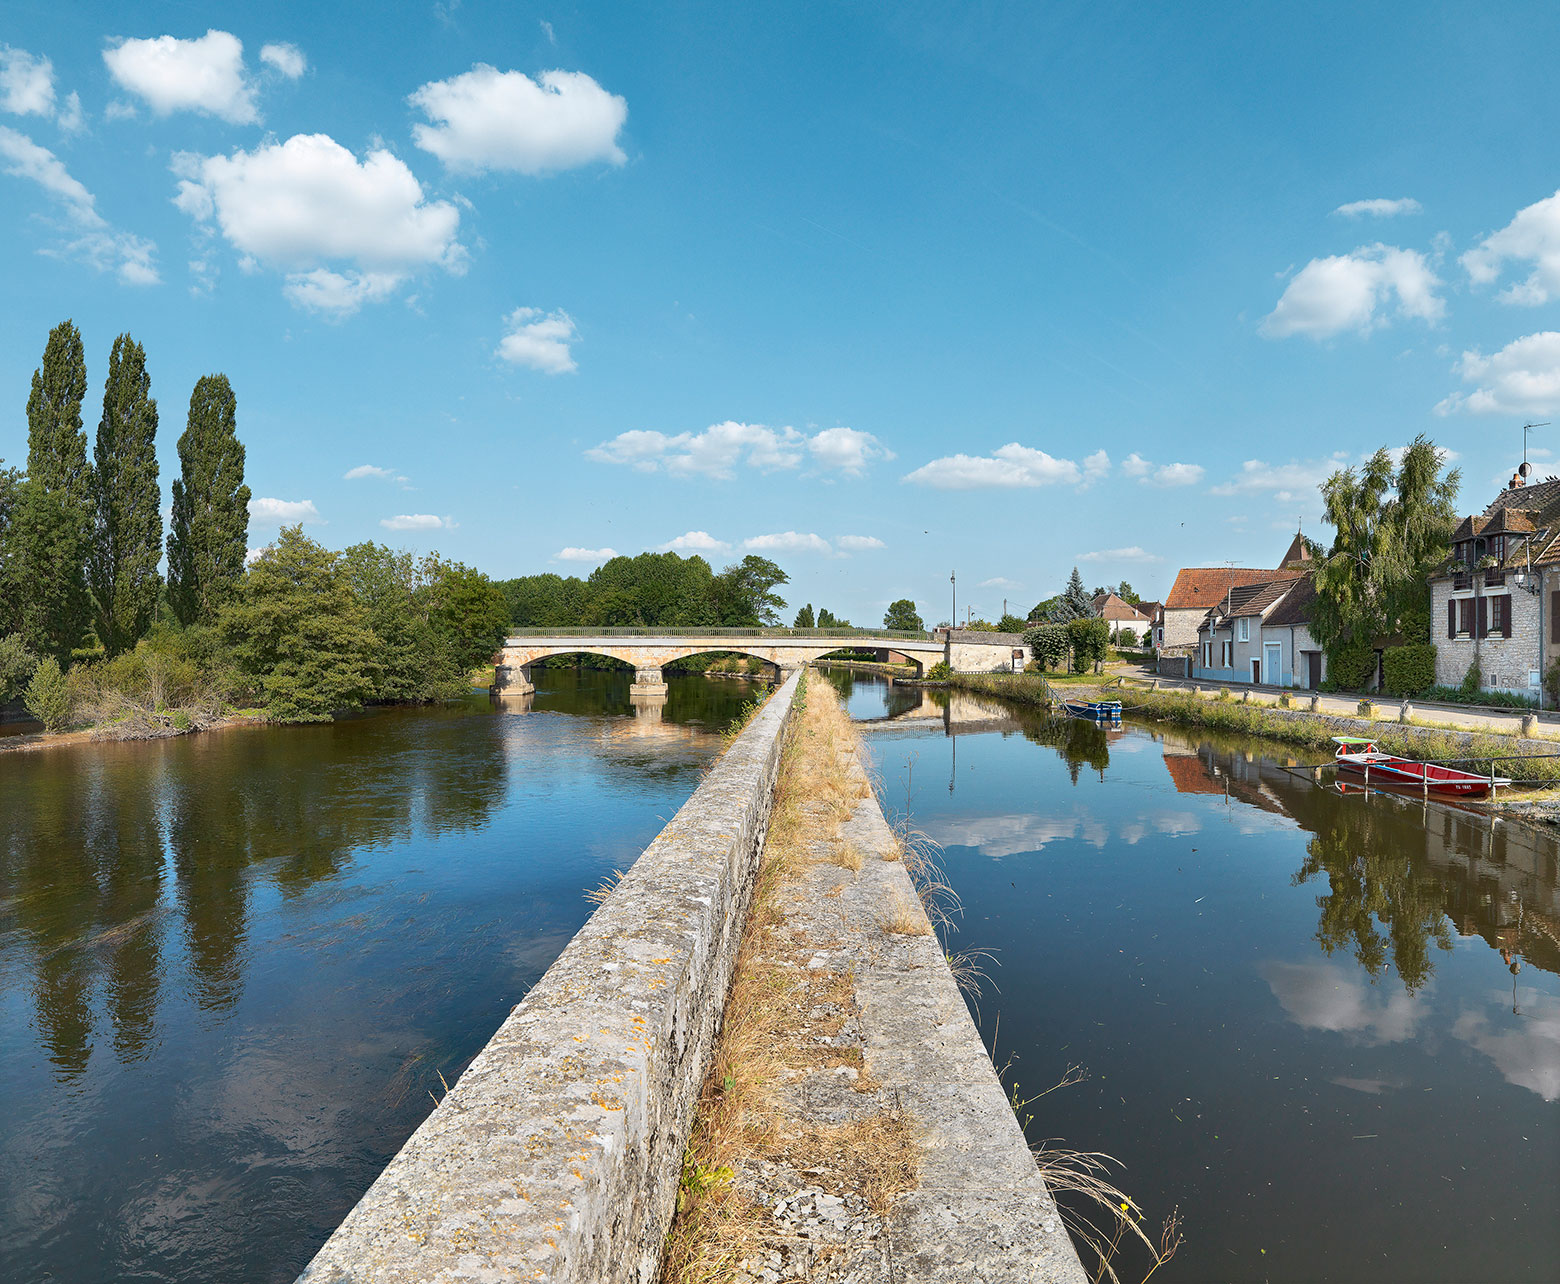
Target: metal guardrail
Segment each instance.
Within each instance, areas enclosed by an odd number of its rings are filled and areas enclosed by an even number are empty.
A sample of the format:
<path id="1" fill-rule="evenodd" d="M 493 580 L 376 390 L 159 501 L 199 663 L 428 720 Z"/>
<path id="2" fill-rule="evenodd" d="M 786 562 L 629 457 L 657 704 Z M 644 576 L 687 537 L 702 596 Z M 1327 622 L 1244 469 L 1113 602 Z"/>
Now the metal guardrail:
<path id="1" fill-rule="evenodd" d="M 796 638 L 909 640 L 941 644 L 941 637 L 924 631 L 849 628 L 809 629 L 785 627 L 680 626 L 646 627 L 641 626 L 625 627 L 615 626 L 597 627 L 568 626 L 555 628 L 512 628 L 507 632 L 510 637 L 652 637 L 666 636 Z"/>

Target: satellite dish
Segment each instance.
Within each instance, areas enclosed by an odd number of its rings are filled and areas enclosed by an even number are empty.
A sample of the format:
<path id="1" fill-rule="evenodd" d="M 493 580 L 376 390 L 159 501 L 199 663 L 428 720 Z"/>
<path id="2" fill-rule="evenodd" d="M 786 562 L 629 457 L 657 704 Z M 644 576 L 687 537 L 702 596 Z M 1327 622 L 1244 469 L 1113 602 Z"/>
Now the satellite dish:
<path id="1" fill-rule="evenodd" d="M 1532 474 L 1532 465 L 1525 461 L 1519 466 L 1518 473 L 1525 479 Z"/>

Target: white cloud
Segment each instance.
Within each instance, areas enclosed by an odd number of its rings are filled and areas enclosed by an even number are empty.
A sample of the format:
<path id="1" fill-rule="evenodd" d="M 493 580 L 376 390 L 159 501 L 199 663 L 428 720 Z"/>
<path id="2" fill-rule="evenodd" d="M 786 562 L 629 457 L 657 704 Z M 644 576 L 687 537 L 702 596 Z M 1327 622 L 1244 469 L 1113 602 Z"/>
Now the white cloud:
<path id="1" fill-rule="evenodd" d="M 55 91 L 52 61 L 45 56 L 35 57 L 25 50 L 0 44 L 0 110 L 13 114 L 50 116 L 54 115 Z"/>
<path id="2" fill-rule="evenodd" d="M 600 563 L 619 556 L 616 550 L 609 547 L 594 549 L 569 546 L 559 551 L 554 560 L 591 563 Z"/>
<path id="3" fill-rule="evenodd" d="M 724 553 L 732 547 L 729 543 L 718 539 L 703 530 L 691 530 L 659 547 L 659 551 L 664 552 L 670 551 L 682 553 Z"/>
<path id="4" fill-rule="evenodd" d="M 57 114 L 56 122 L 62 133 L 73 134 L 79 132 L 85 126 L 85 116 L 78 93 L 72 91 L 66 97 Z"/>
<path id="5" fill-rule="evenodd" d="M 349 469 L 344 475 L 343 480 L 353 480 L 370 477 L 384 479 L 391 479 L 396 476 L 394 470 L 368 464 L 363 464 Z"/>
<path id="6" fill-rule="evenodd" d="M 544 72 L 535 80 L 517 71 L 501 72 L 487 64 L 477 64 L 468 73 L 423 85 L 408 97 L 434 124 L 416 124 L 412 133 L 417 146 L 437 156 L 449 170 L 466 173 L 500 170 L 536 175 L 602 161 L 620 166 L 627 158 L 615 140 L 627 116 L 626 100 L 605 90 L 588 74 L 555 70 Z"/>
<path id="7" fill-rule="evenodd" d="M 1162 557 L 1148 552 L 1139 545 L 1088 552 L 1076 555 L 1076 560 L 1081 563 L 1105 562 L 1118 563 L 1124 562 L 1148 564 L 1164 561 Z"/>
<path id="8" fill-rule="evenodd" d="M 1399 215 L 1416 214 L 1422 212 L 1422 205 L 1414 198 L 1387 199 L 1383 198 L 1374 198 L 1355 201 L 1337 207 L 1333 212 L 1338 215 L 1352 218 L 1367 215 L 1373 217 L 1391 217 Z"/>
<path id="9" fill-rule="evenodd" d="M 873 434 L 847 427 L 824 429 L 808 439 L 807 446 L 809 451 L 822 467 L 841 471 L 849 475 L 860 475 L 869 462 L 878 459 L 894 459 L 894 455 L 884 447 Z"/>
<path id="10" fill-rule="evenodd" d="M 203 37 L 186 41 L 167 35 L 151 39 L 127 39 L 103 52 L 103 59 L 116 83 L 143 100 L 160 116 L 184 109 L 214 116 L 235 124 L 252 124 L 260 120 L 252 87 L 245 74 L 241 41 L 229 32 L 210 29 Z"/>
<path id="11" fill-rule="evenodd" d="M 1059 484 L 1081 484 L 1090 467 L 1097 467 L 1102 456 L 1108 466 L 1103 450 L 1089 457 L 1082 470 L 1075 461 L 1056 458 L 1041 450 L 1010 443 L 995 450 L 991 456 L 971 456 L 962 453 L 933 460 L 904 476 L 903 481 L 945 490 L 961 490 L 985 488 L 1023 488 Z"/>
<path id="12" fill-rule="evenodd" d="M 743 548 L 751 551 L 768 552 L 809 552 L 827 555 L 833 553 L 829 543 L 817 534 L 788 531 L 752 537 L 743 541 Z"/>
<path id="13" fill-rule="evenodd" d="M 1285 464 L 1272 465 L 1260 460 L 1243 461 L 1241 472 L 1229 481 L 1211 488 L 1210 493 L 1223 496 L 1267 491 L 1290 492 L 1313 490 L 1331 473 L 1352 462 L 1345 452 L 1337 452 L 1328 459 L 1289 462 Z"/>
<path id="14" fill-rule="evenodd" d="M 1485 356 L 1476 350 L 1465 351 L 1455 367 L 1466 382 L 1479 384 L 1472 393 L 1452 393 L 1435 407 L 1436 413 L 1443 415 L 1457 412 L 1517 414 L 1546 413 L 1560 406 L 1560 332 L 1544 331 L 1518 338 L 1493 355 Z"/>
<path id="15" fill-rule="evenodd" d="M 460 213 L 450 201 L 426 201 L 421 186 L 404 163 L 383 148 L 369 152 L 363 162 L 327 135 L 301 135 L 227 156 L 175 155 L 173 169 L 180 179 L 175 205 L 202 223 L 215 222 L 231 245 L 249 260 L 288 272 L 286 293 L 298 305 L 339 316 L 353 312 L 365 302 L 384 300 L 419 267 L 438 266 L 455 273 L 464 271 L 466 252 L 456 238 Z"/>
<path id="16" fill-rule="evenodd" d="M 384 529 L 401 532 L 434 530 L 452 528 L 455 524 L 450 519 L 428 514 L 404 514 L 380 520 L 380 524 Z"/>
<path id="17" fill-rule="evenodd" d="M 296 79 L 302 76 L 307 68 L 307 58 L 297 46 L 286 42 L 267 43 L 262 47 L 259 55 L 261 62 L 269 66 L 288 79 Z"/>
<path id="18" fill-rule="evenodd" d="M 1371 1043 L 1395 1043 L 1411 1038 L 1426 1007 L 1421 996 L 1412 996 L 1401 990 L 1390 991 L 1384 996 L 1359 981 L 1356 974 L 1331 963 L 1287 963 L 1272 961 L 1257 968 L 1288 1017 L 1302 1027 L 1351 1034 Z"/>
<path id="19" fill-rule="evenodd" d="M 1494 1062 L 1508 1082 L 1536 1093 L 1549 1103 L 1560 1099 L 1560 1000 L 1534 987 L 1523 986 L 1518 997 L 1523 1019 L 1519 1025 L 1507 1018 L 1492 1022 L 1486 1013 L 1502 1009 L 1513 997 L 1504 990 L 1487 991 L 1484 1010 L 1465 1009 L 1451 1028 L 1453 1036 L 1466 1042 Z"/>
<path id="20" fill-rule="evenodd" d="M 1005 577 L 998 576 L 981 582 L 978 587 L 989 587 L 1007 589 L 1012 589 L 1020 587 L 1019 583 L 1011 580 Z"/>
<path id="21" fill-rule="evenodd" d="M 1560 191 L 1520 210 L 1506 227 L 1486 238 L 1481 244 L 1462 255 L 1460 261 L 1474 283 L 1484 285 L 1491 284 L 1498 279 L 1507 260 L 1532 267 L 1526 281 L 1509 286 L 1499 297 L 1503 302 L 1531 305 L 1544 303 L 1560 295 Z"/>
<path id="22" fill-rule="evenodd" d="M 127 285 L 149 285 L 159 283 L 153 242 L 113 227 L 97 212 L 93 195 L 69 173 L 56 155 L 22 134 L 0 125 L 0 162 L 8 174 L 34 182 L 63 207 L 70 228 L 56 248 L 44 252 L 52 256 L 81 259 L 101 271 L 112 271 Z"/>
<path id="23" fill-rule="evenodd" d="M 566 312 L 559 310 L 544 315 L 538 308 L 521 307 L 514 310 L 504 319 L 507 330 L 497 350 L 499 356 L 509 362 L 550 374 L 572 373 L 578 369 L 571 354 L 570 344 L 579 337 L 574 320 Z"/>
<path id="24" fill-rule="evenodd" d="M 290 501 L 267 497 L 251 499 L 249 506 L 249 516 L 252 525 L 275 526 L 298 524 L 321 524 L 321 517 L 313 500 Z"/>
<path id="25" fill-rule="evenodd" d="M 846 535 L 837 537 L 836 544 L 839 549 L 845 552 L 861 552 L 877 550 L 886 548 L 884 541 L 875 537 L 856 535 Z"/>
<path id="26" fill-rule="evenodd" d="M 1364 334 L 1386 322 L 1385 308 L 1394 294 L 1397 299 L 1397 315 L 1434 323 L 1444 315 L 1444 301 L 1434 293 L 1441 284 L 1423 253 L 1377 244 L 1342 255 L 1311 260 L 1290 282 L 1276 306 L 1259 327 L 1263 336 L 1276 339 L 1301 334 L 1320 340 L 1350 330 Z"/>
<path id="27" fill-rule="evenodd" d="M 1202 480 L 1206 470 L 1200 465 L 1176 462 L 1157 466 L 1134 452 L 1121 463 L 1121 469 L 1126 476 L 1137 479 L 1140 483 L 1162 487 L 1172 487 L 1196 484 Z"/>

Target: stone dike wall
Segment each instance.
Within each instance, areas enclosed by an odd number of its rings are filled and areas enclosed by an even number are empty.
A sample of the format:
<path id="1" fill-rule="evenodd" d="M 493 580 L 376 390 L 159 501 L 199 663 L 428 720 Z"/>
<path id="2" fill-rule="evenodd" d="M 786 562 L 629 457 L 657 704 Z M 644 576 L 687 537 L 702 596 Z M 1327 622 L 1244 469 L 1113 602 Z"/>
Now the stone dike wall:
<path id="1" fill-rule="evenodd" d="M 706 778 L 410 1139 L 299 1277 L 300 1284 L 407 1284 L 430 1281 L 550 1280 L 595 1284 L 654 1281 L 681 1176 L 681 1160 L 729 985 L 772 804 L 782 742 L 798 682 L 793 673 L 712 768 Z"/>

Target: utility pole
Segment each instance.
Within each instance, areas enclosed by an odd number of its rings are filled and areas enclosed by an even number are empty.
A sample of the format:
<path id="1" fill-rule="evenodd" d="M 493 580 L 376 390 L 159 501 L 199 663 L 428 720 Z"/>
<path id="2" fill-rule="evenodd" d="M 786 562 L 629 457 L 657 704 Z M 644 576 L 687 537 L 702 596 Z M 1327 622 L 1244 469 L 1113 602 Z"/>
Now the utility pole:
<path id="1" fill-rule="evenodd" d="M 950 581 L 952 596 L 952 612 L 950 618 L 950 636 L 957 623 L 956 573 L 950 573 Z"/>

